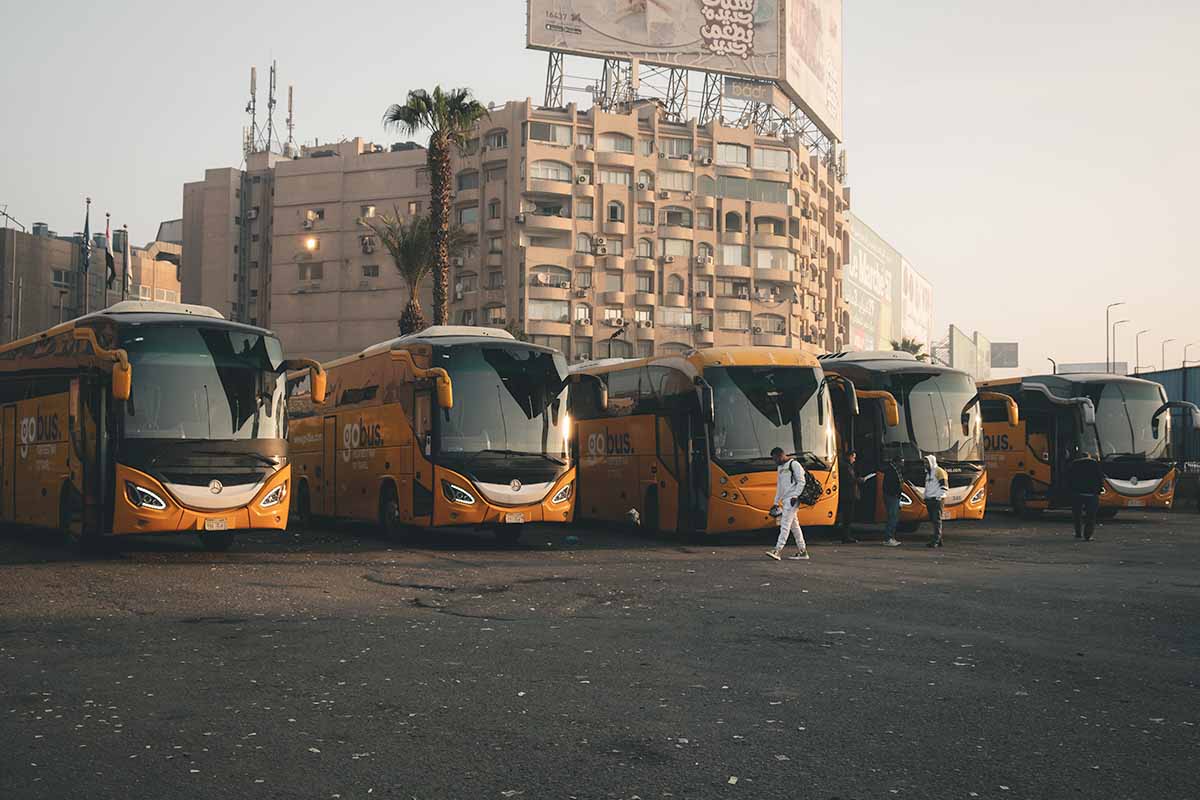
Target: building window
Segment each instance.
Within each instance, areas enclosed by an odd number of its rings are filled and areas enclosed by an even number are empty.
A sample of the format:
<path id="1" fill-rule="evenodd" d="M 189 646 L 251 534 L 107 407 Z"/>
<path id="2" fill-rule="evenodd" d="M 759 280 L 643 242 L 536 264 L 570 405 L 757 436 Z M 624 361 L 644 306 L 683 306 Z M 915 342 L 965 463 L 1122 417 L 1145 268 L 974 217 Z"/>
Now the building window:
<path id="1" fill-rule="evenodd" d="M 759 269 L 785 270 L 790 271 L 795 270 L 796 260 L 796 254 L 790 250 L 781 248 L 771 248 L 757 247 L 755 251 L 755 266 Z"/>
<path id="2" fill-rule="evenodd" d="M 690 209 L 678 207 L 669 207 L 664 209 L 661 214 L 660 224 L 665 225 L 690 228 L 692 227 L 692 213 Z"/>
<path id="3" fill-rule="evenodd" d="M 688 172 L 660 170 L 658 176 L 658 189 L 680 191 L 691 191 L 693 187 L 693 174 Z"/>
<path id="4" fill-rule="evenodd" d="M 485 146 L 491 149 L 501 149 L 507 147 L 507 130 L 497 130 L 489 133 L 485 140 Z"/>
<path id="5" fill-rule="evenodd" d="M 754 158 L 753 167 L 757 169 L 785 172 L 790 169 L 790 151 L 770 148 L 756 147 L 753 154 Z"/>
<path id="6" fill-rule="evenodd" d="M 761 329 L 761 333 L 779 335 L 786 335 L 787 331 L 786 322 L 782 317 L 774 315 L 762 315 L 754 319 L 754 326 Z"/>
<path id="7" fill-rule="evenodd" d="M 592 242 L 591 237 L 586 234 L 578 234 L 576 237 L 576 244 L 575 249 L 577 253 L 592 253 Z"/>
<path id="8" fill-rule="evenodd" d="M 623 291 L 623 273 L 617 272 L 604 272 L 604 282 L 603 291 L 608 292 L 619 292 Z"/>
<path id="9" fill-rule="evenodd" d="M 476 292 L 478 288 L 478 278 L 476 274 L 472 273 L 468 273 L 460 276 L 454 287 L 457 293 Z"/>
<path id="10" fill-rule="evenodd" d="M 604 307 L 603 312 L 603 320 L 617 320 L 622 319 L 622 309 L 619 307 Z"/>
<path id="11" fill-rule="evenodd" d="M 697 245 L 697 256 L 700 258 L 709 258 L 713 256 L 713 247 L 707 243 L 702 242 Z"/>
<path id="12" fill-rule="evenodd" d="M 591 149 L 594 145 L 594 140 L 592 132 L 588 131 L 579 131 L 577 135 L 577 142 L 579 146 Z"/>
<path id="13" fill-rule="evenodd" d="M 697 180 L 697 192 L 700 196 L 711 197 L 716 195 L 716 183 L 713 177 L 705 175 L 700 175 Z"/>
<path id="14" fill-rule="evenodd" d="M 322 208 L 311 208 L 306 211 L 305 215 L 305 219 L 310 222 L 323 221 L 325 218 L 325 210 Z"/>
<path id="15" fill-rule="evenodd" d="M 691 311 L 687 309 L 665 308 L 660 308 L 658 314 L 658 325 L 665 327 L 688 327 L 692 325 L 693 316 Z"/>
<path id="16" fill-rule="evenodd" d="M 140 300 L 151 300 L 153 295 L 151 287 L 142 285 L 137 287 L 138 291 L 138 296 Z"/>
<path id="17" fill-rule="evenodd" d="M 662 140 L 661 147 L 668 157 L 677 158 L 685 158 L 691 156 L 693 149 L 693 143 L 691 139 L 677 138 L 666 138 Z"/>
<path id="18" fill-rule="evenodd" d="M 696 293 L 703 296 L 712 297 L 713 295 L 713 282 L 711 277 L 703 276 L 695 278 Z"/>
<path id="19" fill-rule="evenodd" d="M 750 312 L 746 311 L 722 311 L 719 316 L 719 322 L 720 328 L 724 330 L 745 331 L 749 329 L 750 325 Z"/>
<path id="20" fill-rule="evenodd" d="M 635 281 L 636 288 L 635 291 L 639 293 L 652 293 L 655 291 L 654 284 L 654 275 L 651 273 L 637 273 Z"/>
<path id="21" fill-rule="evenodd" d="M 483 310 L 487 324 L 494 325 L 504 324 L 506 320 L 505 306 L 491 306 Z"/>
<path id="22" fill-rule="evenodd" d="M 557 145 L 567 146 L 572 144 L 571 127 L 566 125 L 558 125 L 549 123 L 532 121 L 527 124 L 528 140 L 546 142 Z"/>
<path id="23" fill-rule="evenodd" d="M 476 323 L 476 309 L 462 309 L 459 313 L 459 324 L 466 326 L 474 326 Z"/>
<path id="24" fill-rule="evenodd" d="M 666 284 L 666 290 L 668 294 L 680 295 L 684 294 L 685 289 L 684 285 L 684 281 L 682 277 L 678 275 L 669 275 Z"/>
<path id="25" fill-rule="evenodd" d="M 592 307 L 585 303 L 580 303 L 575 306 L 574 311 L 574 319 L 578 322 L 585 322 L 590 324 L 592 317 Z"/>
<path id="26" fill-rule="evenodd" d="M 654 150 L 654 139 L 644 138 L 639 138 L 639 154 L 643 156 L 649 156 L 653 154 Z"/>
<path id="27" fill-rule="evenodd" d="M 75 273 L 70 270 L 53 269 L 52 272 L 52 282 L 53 286 L 61 288 L 69 288 L 75 284 Z"/>
<path id="28" fill-rule="evenodd" d="M 548 264 L 537 266 L 531 273 L 531 285 L 538 285 L 565 288 L 570 288 L 571 272 L 563 267 Z"/>
<path id="29" fill-rule="evenodd" d="M 636 323 L 653 322 L 653 311 L 649 308 L 639 307 L 635 309 L 635 315 L 634 319 Z"/>
<path id="30" fill-rule="evenodd" d="M 599 170 L 599 183 L 604 184 L 611 184 L 628 186 L 631 185 L 631 179 L 632 175 L 631 171 L 623 170 L 605 169 L 603 168 Z"/>
<path id="31" fill-rule="evenodd" d="M 426 168 L 419 168 L 415 174 L 415 185 L 417 188 L 428 187 L 430 184 L 430 171 Z"/>
<path id="32" fill-rule="evenodd" d="M 323 263 L 318 262 L 312 263 L 302 263 L 298 264 L 298 277 L 300 281 L 319 281 L 323 279 Z"/>
<path id="33" fill-rule="evenodd" d="M 488 242 L 488 254 L 501 254 L 503 251 L 503 237 L 489 237 Z"/>
<path id="34" fill-rule="evenodd" d="M 610 201 L 607 205 L 607 210 L 606 219 L 610 222 L 624 222 L 625 218 L 625 213 L 623 204 L 618 201 Z"/>
<path id="35" fill-rule="evenodd" d="M 623 240 L 619 238 L 611 238 L 606 241 L 606 246 L 608 250 L 608 255 L 617 256 L 623 256 Z"/>
<path id="36" fill-rule="evenodd" d="M 638 188 L 641 190 L 649 190 L 654 188 L 654 178 L 653 173 L 643 170 L 638 173 Z"/>
<path id="37" fill-rule="evenodd" d="M 504 286 L 504 279 L 503 272 L 498 270 L 489 271 L 487 275 L 487 284 L 486 288 L 490 290 L 502 289 Z"/>
<path id="38" fill-rule="evenodd" d="M 564 300 L 548 300 L 530 299 L 527 308 L 527 318 L 531 320 L 557 322 L 569 322 L 569 303 Z"/>
<path id="39" fill-rule="evenodd" d="M 575 348 L 574 352 L 577 360 L 582 361 L 586 361 L 592 359 L 592 341 L 589 339 L 577 339 L 575 342 Z"/>
<path id="40" fill-rule="evenodd" d="M 732 279 L 718 278 L 716 284 L 717 296 L 749 299 L 750 285 L 749 280 L 739 279 Z"/>
<path id="41" fill-rule="evenodd" d="M 589 270 L 580 270 L 575 272 L 574 284 L 577 288 L 584 289 L 591 288 L 592 284 L 592 272 Z"/>
<path id="42" fill-rule="evenodd" d="M 601 134 L 598 138 L 598 145 L 597 150 L 605 152 L 610 152 L 633 153 L 633 141 L 631 137 L 622 134 L 610 133 L 608 134 Z"/>
<path id="43" fill-rule="evenodd" d="M 575 200 L 575 213 L 577 218 L 591 220 L 593 216 L 594 203 L 592 199 L 588 198 L 579 198 Z"/>
<path id="44" fill-rule="evenodd" d="M 642 238 L 638 240 L 637 254 L 639 258 L 653 258 L 653 242 L 649 239 Z"/>
<path id="45" fill-rule="evenodd" d="M 718 143 L 717 148 L 717 163 L 722 165 L 743 166 L 749 166 L 749 148 L 743 145 L 724 143 Z"/>
<path id="46" fill-rule="evenodd" d="M 497 199 L 491 199 L 487 205 L 487 219 L 499 219 L 501 215 L 501 202 Z"/>
<path id="47" fill-rule="evenodd" d="M 362 278 L 378 278 L 380 273 L 378 264 L 365 264 L 361 266 Z"/>
<path id="48" fill-rule="evenodd" d="M 725 213 L 724 222 L 724 228 L 725 232 L 742 232 L 742 220 L 741 215 L 736 212 L 731 211 Z"/>
<path id="49" fill-rule="evenodd" d="M 721 246 L 721 259 L 719 263 L 726 266 L 749 266 L 749 247 L 745 245 L 734 245 L 726 244 Z"/>
<path id="50" fill-rule="evenodd" d="M 485 172 L 485 180 L 488 182 L 493 182 L 504 181 L 506 178 L 506 166 L 495 166 L 493 167 L 488 167 Z"/>
<path id="51" fill-rule="evenodd" d="M 571 181 L 571 168 L 567 164 L 551 161 L 542 160 L 533 162 L 530 167 L 529 176 L 533 179 L 567 182 Z"/>
<path id="52" fill-rule="evenodd" d="M 672 256 L 678 258 L 690 258 L 692 251 L 692 243 L 690 240 L 678 239 L 660 239 L 660 250 L 663 256 Z"/>
<path id="53" fill-rule="evenodd" d="M 463 156 L 472 156 L 477 154 L 479 150 L 480 141 L 478 137 L 468 139 L 463 145 L 462 150 Z"/>
<path id="54" fill-rule="evenodd" d="M 409 201 L 408 206 L 408 216 L 415 216 L 419 214 L 421 210 L 421 201 Z"/>
<path id="55" fill-rule="evenodd" d="M 641 225 L 654 225 L 654 205 L 641 204 L 637 208 L 637 222 Z"/>
<path id="56" fill-rule="evenodd" d="M 478 223 L 479 217 L 479 208 L 476 206 L 467 206 L 457 210 L 457 223 L 460 225 L 473 224 Z"/>
<path id="57" fill-rule="evenodd" d="M 695 212 L 695 222 L 696 228 L 704 230 L 712 230 L 714 217 L 712 209 L 702 209 Z"/>
<path id="58" fill-rule="evenodd" d="M 695 324 L 702 330 L 709 331 L 713 331 L 713 317 L 712 312 L 705 311 L 694 314 Z"/>
<path id="59" fill-rule="evenodd" d="M 376 207 L 373 205 L 362 205 L 360 208 L 360 217 L 364 219 L 372 218 L 376 216 Z"/>
<path id="60" fill-rule="evenodd" d="M 787 203 L 789 195 L 788 186 L 785 182 L 758 180 L 752 180 L 750 186 L 750 199 L 756 201 L 778 203 Z"/>

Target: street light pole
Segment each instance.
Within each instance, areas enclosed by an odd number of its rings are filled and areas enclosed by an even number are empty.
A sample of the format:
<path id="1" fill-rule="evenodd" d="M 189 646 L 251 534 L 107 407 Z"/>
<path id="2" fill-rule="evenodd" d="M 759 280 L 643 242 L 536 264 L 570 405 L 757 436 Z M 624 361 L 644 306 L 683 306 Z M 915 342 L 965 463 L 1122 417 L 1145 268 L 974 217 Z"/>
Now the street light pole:
<path id="1" fill-rule="evenodd" d="M 1165 348 L 1166 344 L 1177 340 L 1174 338 L 1170 338 L 1162 341 L 1161 346 L 1161 368 L 1165 371 L 1167 368 L 1167 364 L 1165 356 Z"/>
<path id="2" fill-rule="evenodd" d="M 1112 325 L 1111 354 L 1110 368 L 1109 371 L 1115 373 L 1116 369 L 1116 353 L 1117 349 L 1116 334 L 1116 329 L 1122 324 L 1128 323 L 1130 319 L 1124 319 L 1116 321 Z"/>
<path id="3" fill-rule="evenodd" d="M 1057 363 L 1054 359 L 1050 357 L 1046 357 L 1048 361 L 1050 361 L 1052 365 L 1052 374 L 1057 375 Z"/>
<path id="4" fill-rule="evenodd" d="M 1151 329 L 1143 329 L 1135 334 L 1135 366 L 1134 373 L 1135 375 L 1139 373 L 1141 364 L 1140 359 L 1140 337 L 1144 334 L 1150 332 Z"/>
<path id="5" fill-rule="evenodd" d="M 1200 341 L 1186 344 L 1183 350 L 1183 357 L 1182 366 L 1185 370 L 1188 362 L 1187 355 L 1189 349 L 1194 346 L 1200 345 Z M 1183 377 L 1184 385 L 1186 385 L 1186 376 Z"/>
<path id="6" fill-rule="evenodd" d="M 1111 367 L 1110 352 L 1111 354 L 1109 334 L 1110 336 L 1110 315 L 1111 309 L 1124 304 L 1124 301 L 1109 304 L 1106 308 L 1106 373 L 1111 372 Z"/>
<path id="7" fill-rule="evenodd" d="M 10 336 L 9 341 L 15 341 L 17 337 L 17 299 L 17 284 L 16 273 L 17 269 L 16 252 L 17 239 L 16 234 L 16 229 L 14 226 L 11 244 L 12 253 L 10 259 L 9 280 L 10 302 Z M 7 213 L 7 205 L 0 212 L 0 216 L 4 217 L 11 225 L 19 226 L 22 232 L 28 232 L 25 226 Z"/>

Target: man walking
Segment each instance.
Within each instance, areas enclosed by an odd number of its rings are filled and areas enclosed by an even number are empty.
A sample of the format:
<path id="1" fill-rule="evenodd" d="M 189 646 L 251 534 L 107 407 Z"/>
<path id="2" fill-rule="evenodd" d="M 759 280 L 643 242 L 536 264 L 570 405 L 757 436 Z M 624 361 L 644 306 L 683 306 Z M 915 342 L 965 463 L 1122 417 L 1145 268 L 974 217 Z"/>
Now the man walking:
<path id="1" fill-rule="evenodd" d="M 839 481 L 840 485 L 838 501 L 837 526 L 841 533 L 841 542 L 846 543 L 854 543 L 859 541 L 852 536 L 852 522 L 861 494 L 861 481 L 857 474 L 856 463 L 856 451 L 850 450 L 841 461 Z"/>
<path id="2" fill-rule="evenodd" d="M 885 546 L 894 547 L 902 543 L 895 537 L 899 521 L 900 499 L 903 481 L 900 467 L 897 461 L 890 460 L 884 462 L 879 472 L 882 482 L 882 491 L 886 514 L 886 535 Z"/>
<path id="3" fill-rule="evenodd" d="M 775 548 L 766 552 L 769 557 L 778 561 L 790 535 L 794 536 L 798 549 L 797 555 L 789 557 L 789 560 L 809 560 L 802 530 L 797 521 L 799 499 L 806 483 L 805 469 L 792 458 L 786 455 L 781 448 L 775 447 L 771 452 L 771 456 L 777 465 L 777 485 L 772 507 L 779 510 L 780 531 Z"/>
<path id="4" fill-rule="evenodd" d="M 1082 538 L 1086 541 L 1091 541 L 1094 532 L 1099 505 L 1099 496 L 1105 480 L 1102 465 L 1089 454 L 1076 449 L 1075 456 L 1068 467 L 1068 482 L 1072 492 L 1073 521 L 1076 539 Z"/>
<path id="5" fill-rule="evenodd" d="M 927 455 L 925 459 L 927 466 L 925 486 L 925 503 L 933 530 L 933 536 L 927 544 L 928 547 L 942 547 L 944 499 L 948 489 L 948 476 L 944 469 L 940 468 L 934 455 Z"/>

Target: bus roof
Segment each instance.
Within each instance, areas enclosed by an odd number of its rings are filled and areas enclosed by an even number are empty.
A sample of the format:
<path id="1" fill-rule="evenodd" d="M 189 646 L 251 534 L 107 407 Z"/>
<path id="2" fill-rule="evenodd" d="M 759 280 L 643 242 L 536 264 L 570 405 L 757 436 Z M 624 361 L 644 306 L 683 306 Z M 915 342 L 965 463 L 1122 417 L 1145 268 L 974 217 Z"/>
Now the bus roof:
<path id="1" fill-rule="evenodd" d="M 1009 386 L 1019 383 L 1044 381 L 1048 379 L 1060 380 L 1069 383 L 1135 383 L 1142 384 L 1155 382 L 1136 376 L 1120 375 L 1109 373 L 1059 373 L 1055 374 L 1029 375 L 1024 376 L 980 381 L 979 387 L 994 387 Z"/>
<path id="2" fill-rule="evenodd" d="M 918 359 L 910 353 L 899 351 L 851 351 L 819 355 L 820 364 L 827 369 L 832 370 L 845 366 L 856 368 L 864 372 L 886 373 L 891 372 L 905 372 L 966 373 L 960 370 Z"/>
<path id="3" fill-rule="evenodd" d="M 682 360 L 695 369 L 702 370 L 707 367 L 726 366 L 788 366 L 816 368 L 820 366 L 816 358 L 809 353 L 799 350 L 774 347 L 746 347 L 707 348 L 688 351 L 682 354 L 667 354 L 646 358 L 627 359 L 617 358 L 606 358 L 572 365 L 570 372 L 582 372 L 590 374 L 599 374 L 652 364 L 668 364 Z"/>
<path id="4" fill-rule="evenodd" d="M 552 348 L 528 342 L 519 342 L 512 334 L 505 330 L 491 327 L 482 327 L 445 325 L 427 327 L 421 331 L 387 340 L 368 346 L 359 352 L 326 362 L 323 366 L 328 369 L 377 355 L 419 344 L 449 346 L 489 341 L 507 344 L 520 345 L 529 349 L 546 352 L 557 352 Z"/>

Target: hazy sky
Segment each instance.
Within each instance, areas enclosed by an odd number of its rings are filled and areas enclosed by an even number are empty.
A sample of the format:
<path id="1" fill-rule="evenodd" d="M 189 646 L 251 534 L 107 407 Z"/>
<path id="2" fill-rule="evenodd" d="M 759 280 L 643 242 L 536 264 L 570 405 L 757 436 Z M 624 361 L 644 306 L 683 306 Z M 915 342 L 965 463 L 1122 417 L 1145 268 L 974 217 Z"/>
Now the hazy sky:
<path id="1" fill-rule="evenodd" d="M 1022 366 L 1042 371 L 1047 354 L 1062 361 L 1103 360 L 1104 305 L 1119 299 L 1129 303 L 1113 317 L 1133 320 L 1120 328 L 1118 359 L 1133 361 L 1133 333 L 1144 327 L 1142 362 L 1158 364 L 1161 339 L 1174 337 L 1167 360 L 1179 363 L 1182 343 L 1200 340 L 1195 287 L 1200 258 L 1200 4 L 1190 0 L 1040 0 L 921 2 L 845 0 L 845 125 L 853 208 L 934 283 L 936 323 L 1022 343 Z M 102 227 L 105 209 L 140 242 L 153 238 L 159 220 L 180 216 L 182 183 L 201 178 L 206 167 L 238 166 L 250 64 L 260 66 L 260 109 L 265 107 L 266 69 L 272 56 L 279 61 L 281 97 L 296 84 L 298 139 L 360 136 L 389 143 L 378 121 L 385 106 L 418 85 L 469 85 L 483 102 L 542 95 L 545 55 L 524 50 L 524 2 L 306 4 L 269 0 L 189 4 L 121 0 L 117 3 L 23 4 L 4 12 L 0 33 L 0 206 L 27 225 L 44 220 L 62 234 L 82 228 L 83 196 L 94 197 L 93 228 Z"/>

